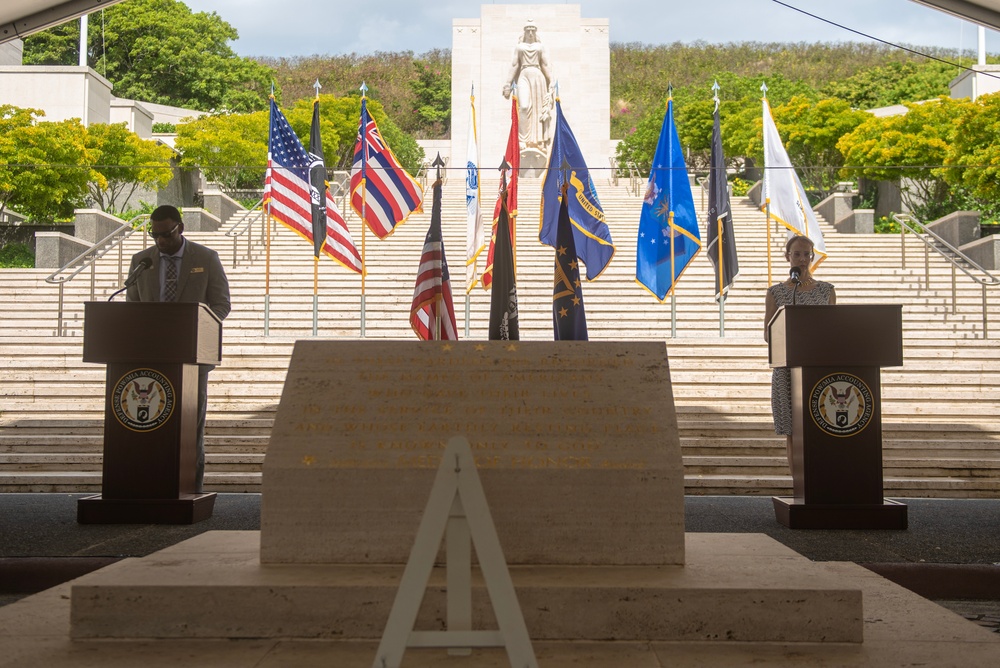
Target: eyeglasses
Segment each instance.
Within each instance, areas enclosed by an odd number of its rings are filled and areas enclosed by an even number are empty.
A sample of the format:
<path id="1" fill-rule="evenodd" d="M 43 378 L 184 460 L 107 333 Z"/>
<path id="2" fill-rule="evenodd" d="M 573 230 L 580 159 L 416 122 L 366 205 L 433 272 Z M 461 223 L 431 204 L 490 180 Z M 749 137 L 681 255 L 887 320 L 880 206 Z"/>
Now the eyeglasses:
<path id="1" fill-rule="evenodd" d="M 170 230 L 163 232 L 155 232 L 150 230 L 149 235 L 154 239 L 167 237 L 172 236 L 179 226 L 181 224 L 178 222 Z"/>

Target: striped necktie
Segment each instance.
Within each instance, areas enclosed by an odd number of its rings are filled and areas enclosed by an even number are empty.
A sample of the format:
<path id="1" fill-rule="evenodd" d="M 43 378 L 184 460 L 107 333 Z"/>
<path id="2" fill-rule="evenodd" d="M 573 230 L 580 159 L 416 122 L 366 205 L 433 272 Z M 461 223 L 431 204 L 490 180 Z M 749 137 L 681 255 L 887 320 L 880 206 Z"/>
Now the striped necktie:
<path id="1" fill-rule="evenodd" d="M 162 259 L 166 261 L 165 272 L 164 301 L 171 302 L 176 301 L 177 297 L 178 270 L 176 262 L 177 258 L 173 256 L 161 256 Z"/>

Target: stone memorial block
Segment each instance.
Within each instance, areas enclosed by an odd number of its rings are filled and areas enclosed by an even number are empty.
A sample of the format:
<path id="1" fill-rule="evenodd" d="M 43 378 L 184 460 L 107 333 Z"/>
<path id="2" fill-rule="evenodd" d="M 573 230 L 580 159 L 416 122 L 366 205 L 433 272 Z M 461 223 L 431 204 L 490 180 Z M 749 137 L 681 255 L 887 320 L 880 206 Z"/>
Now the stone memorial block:
<path id="1" fill-rule="evenodd" d="M 453 435 L 468 437 L 508 564 L 681 565 L 684 561 L 683 479 L 679 442 L 665 345 L 657 342 L 486 342 L 302 341 L 296 343 L 264 463 L 261 533 L 261 563 L 349 563 L 400 564 L 406 562 L 446 443 Z"/>

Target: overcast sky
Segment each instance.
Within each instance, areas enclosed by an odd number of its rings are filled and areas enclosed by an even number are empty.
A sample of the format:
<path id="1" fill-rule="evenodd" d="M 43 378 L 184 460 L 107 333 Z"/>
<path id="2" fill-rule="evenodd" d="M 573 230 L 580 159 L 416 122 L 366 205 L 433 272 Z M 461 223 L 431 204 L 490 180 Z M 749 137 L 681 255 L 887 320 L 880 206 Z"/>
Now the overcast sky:
<path id="1" fill-rule="evenodd" d="M 235 0 L 183 0 L 194 11 L 214 11 L 238 30 L 240 37 L 233 47 L 241 56 L 298 56 L 318 54 L 370 53 L 378 51 L 412 51 L 417 54 L 436 48 L 450 48 L 452 18 L 478 18 L 481 2 L 462 0 Z M 609 18 L 611 41 L 655 44 L 701 40 L 714 43 L 737 41 L 792 41 L 819 42 L 864 41 L 863 38 L 768 0 L 578 0 L 583 18 Z M 907 0 L 782 0 L 798 8 L 891 42 L 961 48 L 970 53 L 976 50 L 977 26 Z M 987 29 L 987 50 L 992 53 L 1000 51 L 1000 35 Z M 549 4 L 508 0 L 494 4 Z"/>

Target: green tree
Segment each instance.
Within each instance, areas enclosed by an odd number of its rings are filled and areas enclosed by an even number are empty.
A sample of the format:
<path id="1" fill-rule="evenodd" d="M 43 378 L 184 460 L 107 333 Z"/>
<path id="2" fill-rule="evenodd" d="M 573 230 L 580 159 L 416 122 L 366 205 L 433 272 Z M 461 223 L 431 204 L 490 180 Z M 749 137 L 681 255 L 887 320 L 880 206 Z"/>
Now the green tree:
<path id="1" fill-rule="evenodd" d="M 270 69 L 254 61 L 238 57 L 228 43 L 238 37 L 236 30 L 215 13 L 193 12 L 180 0 L 130 0 L 104 9 L 104 31 L 90 30 L 88 45 L 88 63 L 112 82 L 116 96 L 203 110 L 218 109 L 247 112 L 266 108 L 267 96 L 273 75 Z M 25 39 L 25 64 L 77 64 L 78 58 L 79 22 L 69 22 Z"/>
<path id="2" fill-rule="evenodd" d="M 852 110 L 846 101 L 835 99 L 826 99 L 813 102 L 805 97 L 797 96 L 773 110 L 776 125 L 782 138 L 792 164 L 796 166 L 802 175 L 803 184 L 808 188 L 823 191 L 831 189 L 836 182 L 838 171 L 843 165 L 843 156 L 836 147 L 841 137 L 854 129 L 869 117 L 865 112 Z"/>
<path id="3" fill-rule="evenodd" d="M 263 181 L 267 158 L 269 123 L 267 110 L 246 114 L 229 114 L 205 116 L 177 127 L 176 147 L 182 156 L 181 166 L 199 168 L 208 180 L 217 182 L 228 192 L 240 189 L 261 188 Z"/>
<path id="4" fill-rule="evenodd" d="M 944 161 L 949 167 L 944 176 L 950 185 L 967 188 L 974 197 L 982 200 L 996 202 L 1000 201 L 1000 92 L 980 97 L 965 109 L 963 114 L 956 119 L 954 136 Z"/>
<path id="5" fill-rule="evenodd" d="M 923 62 L 892 62 L 867 69 L 845 79 L 831 82 L 823 87 L 823 93 L 827 96 L 844 100 L 854 108 L 863 110 L 925 100 L 949 94 L 949 82 L 956 74 L 956 68 L 940 61 L 927 60 Z"/>
<path id="6" fill-rule="evenodd" d="M 766 81 L 762 76 L 745 77 L 723 72 L 717 79 L 720 85 L 720 108 L 725 154 L 730 157 L 745 156 L 759 159 L 763 156 L 761 114 L 761 84 Z M 682 146 L 690 150 L 689 167 L 696 169 L 706 167 L 711 138 L 713 109 L 712 88 L 714 77 L 695 86 L 690 85 L 674 89 L 674 116 Z M 617 147 L 619 164 L 633 160 L 643 173 L 648 172 L 666 111 L 665 100 L 661 105 L 642 116 Z M 779 104 L 797 95 L 805 99 L 817 98 L 815 90 L 801 82 L 791 81 L 777 75 L 767 79 L 768 97 L 772 104 Z"/>
<path id="7" fill-rule="evenodd" d="M 127 128 L 125 123 L 112 124 L 94 124 L 87 129 L 86 145 L 96 163 L 92 171 L 97 176 L 89 184 L 90 196 L 102 210 L 113 213 L 122 211 L 129 199 L 140 186 L 156 189 L 164 188 L 170 181 L 172 174 L 170 162 L 173 153 L 170 148 L 151 140 L 144 140 Z"/>
<path id="8" fill-rule="evenodd" d="M 428 58 L 415 60 L 413 65 L 417 75 L 411 82 L 411 88 L 416 98 L 415 114 L 423 121 L 422 125 L 433 136 L 446 136 L 450 125 L 451 101 L 451 84 L 450 57 L 446 61 L 437 53 L 431 52 Z"/>
<path id="9" fill-rule="evenodd" d="M 8 207 L 13 207 L 37 221 L 49 221 L 69 218 L 75 206 L 83 204 L 91 174 L 92 157 L 86 146 L 86 130 L 78 119 L 56 122 L 38 121 L 43 112 L 33 109 L 23 109 L 9 105 L 0 105 L 0 214 Z"/>
<path id="10" fill-rule="evenodd" d="M 945 160 L 952 150 L 959 119 L 975 105 L 969 101 L 942 97 L 924 104 L 907 104 L 906 114 L 882 117 L 871 116 L 838 141 L 837 148 L 844 155 L 846 167 L 843 172 L 846 176 L 898 182 L 906 205 L 920 218 L 931 219 L 947 212 L 949 189 L 943 177 Z"/>

